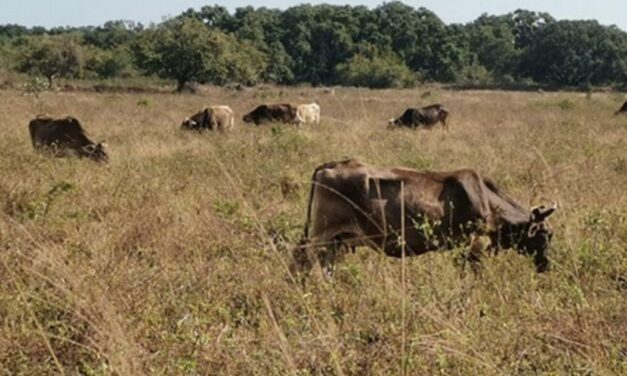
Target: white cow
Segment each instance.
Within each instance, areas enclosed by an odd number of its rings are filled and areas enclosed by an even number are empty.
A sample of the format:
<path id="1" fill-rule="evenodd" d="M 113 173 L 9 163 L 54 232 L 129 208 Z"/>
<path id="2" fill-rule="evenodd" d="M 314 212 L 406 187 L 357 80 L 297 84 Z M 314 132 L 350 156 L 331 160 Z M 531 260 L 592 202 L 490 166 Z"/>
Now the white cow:
<path id="1" fill-rule="evenodd" d="M 320 124 L 320 106 L 316 103 L 311 103 L 309 104 L 301 104 L 297 106 L 296 123 L 300 124 L 303 123 L 311 123 Z"/>

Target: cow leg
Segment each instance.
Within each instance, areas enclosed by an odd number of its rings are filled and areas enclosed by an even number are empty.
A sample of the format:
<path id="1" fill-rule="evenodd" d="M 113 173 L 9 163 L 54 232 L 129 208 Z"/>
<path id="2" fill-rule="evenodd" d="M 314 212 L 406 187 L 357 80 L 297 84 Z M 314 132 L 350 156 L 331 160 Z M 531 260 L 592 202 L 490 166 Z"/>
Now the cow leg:
<path id="1" fill-rule="evenodd" d="M 491 242 L 489 238 L 485 236 L 480 236 L 472 235 L 470 242 L 469 252 L 466 258 L 470 265 L 473 273 L 478 274 L 481 270 L 481 258 L 489 248 L 491 244 Z"/>
<path id="2" fill-rule="evenodd" d="M 311 270 L 316 262 L 318 261 L 325 278 L 330 279 L 334 271 L 335 263 L 342 260 L 345 254 L 354 249 L 343 242 L 340 236 L 337 236 L 328 241 L 322 241 L 320 238 L 313 241 L 306 239 L 302 239 L 299 244 L 292 251 L 292 264 L 290 267 L 290 271 L 295 274 L 302 273 L 308 274 Z"/>
<path id="3" fill-rule="evenodd" d="M 443 110 L 442 111 L 440 121 L 444 129 L 448 131 L 448 126 L 447 119 L 449 114 L 447 111 Z"/>
<path id="4" fill-rule="evenodd" d="M 326 246 L 318 252 L 318 259 L 324 275 L 328 279 L 332 279 L 335 267 L 335 263 L 342 260 L 344 258 L 345 254 L 349 252 L 351 248 L 346 244 L 342 240 L 340 236 L 336 236 L 330 244 Z"/>
<path id="5" fill-rule="evenodd" d="M 307 273 L 311 270 L 315 261 L 315 247 L 307 238 L 302 238 L 296 247 L 292 248 L 292 262 L 290 266 L 290 271 L 292 274 Z"/>
<path id="6" fill-rule="evenodd" d="M 550 264 L 545 251 L 543 250 L 544 251 L 539 251 L 534 254 L 534 263 L 536 267 L 537 272 L 539 273 L 543 273 L 549 271 L 550 268 Z"/>

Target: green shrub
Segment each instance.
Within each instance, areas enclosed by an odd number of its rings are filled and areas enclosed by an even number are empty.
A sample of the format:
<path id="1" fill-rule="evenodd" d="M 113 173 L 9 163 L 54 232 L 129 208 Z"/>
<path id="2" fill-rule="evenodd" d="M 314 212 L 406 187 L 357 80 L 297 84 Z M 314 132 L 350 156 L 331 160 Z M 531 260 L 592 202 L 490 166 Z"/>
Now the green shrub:
<path id="1" fill-rule="evenodd" d="M 120 48 L 112 50 L 103 50 L 98 48 L 94 48 L 89 51 L 85 64 L 85 69 L 97 77 L 100 78 L 127 77 L 132 75 L 132 60 L 130 54 L 126 49 Z"/>
<path id="2" fill-rule="evenodd" d="M 414 85 L 416 81 L 416 74 L 409 69 L 398 57 L 392 55 L 382 56 L 377 56 L 370 58 L 363 55 L 356 55 L 347 62 L 336 67 L 337 80 L 345 85 L 361 87 L 378 88 L 395 88 L 410 87 Z"/>
<path id="3" fill-rule="evenodd" d="M 564 99 L 557 104 L 560 109 L 567 111 L 571 110 L 575 107 L 574 103 L 566 99 Z"/>

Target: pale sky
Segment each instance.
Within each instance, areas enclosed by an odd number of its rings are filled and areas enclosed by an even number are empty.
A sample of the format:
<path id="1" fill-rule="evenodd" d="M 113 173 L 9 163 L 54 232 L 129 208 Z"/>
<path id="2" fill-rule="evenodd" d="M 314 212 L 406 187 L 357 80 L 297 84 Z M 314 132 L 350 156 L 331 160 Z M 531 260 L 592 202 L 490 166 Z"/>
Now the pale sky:
<path id="1" fill-rule="evenodd" d="M 152 22 L 160 22 L 164 16 L 174 16 L 191 7 L 198 9 L 203 5 L 224 4 L 232 12 L 235 8 L 250 5 L 284 9 L 307 1 L 299 0 L 232 0 L 228 1 L 212 0 L 0 0 L 0 24 L 14 23 L 26 26 L 73 26 L 100 25 L 107 21 L 120 19 L 138 21 L 146 25 Z M 627 0 L 466 0 L 403 0 L 404 3 L 414 7 L 425 7 L 433 11 L 446 23 L 461 22 L 470 22 L 483 13 L 494 14 L 504 14 L 519 8 L 530 10 L 547 12 L 557 19 L 595 19 L 605 25 L 615 24 L 627 32 Z M 349 4 L 354 5 L 365 5 L 371 8 L 381 4 L 383 0 L 327 0 L 325 1 L 309 1 L 310 5 L 324 3 L 339 5 Z"/>

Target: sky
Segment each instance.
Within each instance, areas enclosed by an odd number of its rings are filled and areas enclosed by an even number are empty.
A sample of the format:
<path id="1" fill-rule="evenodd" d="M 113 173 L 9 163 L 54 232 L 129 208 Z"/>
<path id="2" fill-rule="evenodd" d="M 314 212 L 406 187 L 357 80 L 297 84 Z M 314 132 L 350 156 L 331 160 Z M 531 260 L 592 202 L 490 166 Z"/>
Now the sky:
<path id="1" fill-rule="evenodd" d="M 189 8 L 199 9 L 201 6 L 217 4 L 226 6 L 231 12 L 238 7 L 247 6 L 277 8 L 283 9 L 306 2 L 301 0 L 232 0 L 228 1 L 212 0 L 0 0 L 0 24 L 18 24 L 26 26 L 42 26 L 46 27 L 100 25 L 109 20 L 129 20 L 141 22 L 146 25 L 152 22 L 161 22 L 164 17 L 177 15 Z M 404 3 L 414 7 L 424 7 L 433 11 L 446 23 L 464 23 L 474 20 L 483 13 L 494 14 L 504 14 L 520 8 L 530 10 L 547 12 L 557 19 L 595 19 L 605 25 L 615 24 L 627 32 L 627 0 L 480 0 L 403 0 Z M 307 1 L 311 4 L 326 3 L 340 5 L 348 4 L 355 5 L 365 5 L 372 8 L 381 4 L 384 0 L 327 0 L 325 1 Z"/>

